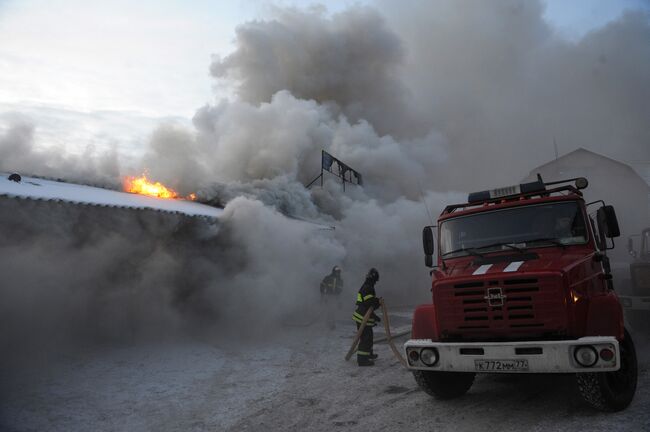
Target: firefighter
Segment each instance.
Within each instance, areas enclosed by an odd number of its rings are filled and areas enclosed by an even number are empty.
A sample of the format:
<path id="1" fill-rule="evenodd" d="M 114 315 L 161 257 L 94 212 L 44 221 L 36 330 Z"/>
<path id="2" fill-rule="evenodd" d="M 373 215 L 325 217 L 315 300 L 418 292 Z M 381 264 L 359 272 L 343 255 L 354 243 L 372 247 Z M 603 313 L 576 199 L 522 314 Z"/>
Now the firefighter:
<path id="1" fill-rule="evenodd" d="M 335 329 L 335 308 L 340 305 L 340 295 L 343 289 L 343 280 L 341 276 L 341 268 L 338 266 L 334 266 L 330 274 L 323 279 L 320 285 L 321 301 L 324 305 L 325 309 L 327 323 L 330 329 Z"/>
<path id="2" fill-rule="evenodd" d="M 380 305 L 380 299 L 376 295 L 374 286 L 379 281 L 379 276 L 378 272 L 375 268 L 371 268 L 367 274 L 364 282 L 357 295 L 356 305 L 356 309 L 353 315 L 353 319 L 356 323 L 358 330 L 367 311 L 372 306 L 376 311 Z M 377 355 L 373 353 L 373 328 L 381 319 L 373 312 L 369 318 L 361 335 L 357 351 L 357 361 L 359 366 L 373 366 Z"/>

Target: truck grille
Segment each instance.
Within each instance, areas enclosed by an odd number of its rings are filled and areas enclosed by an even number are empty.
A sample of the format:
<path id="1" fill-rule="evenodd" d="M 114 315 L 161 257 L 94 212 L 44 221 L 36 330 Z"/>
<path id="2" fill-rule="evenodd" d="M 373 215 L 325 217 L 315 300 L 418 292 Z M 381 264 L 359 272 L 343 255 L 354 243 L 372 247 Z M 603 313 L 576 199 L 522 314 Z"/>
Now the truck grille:
<path id="1" fill-rule="evenodd" d="M 448 337 L 479 337 L 510 338 L 514 335 L 525 336 L 542 336 L 546 334 L 560 332 L 566 329 L 566 311 L 564 294 L 560 277 L 543 275 L 538 277 L 516 278 L 491 278 L 486 280 L 445 284 L 438 285 L 435 290 L 435 302 L 441 331 Z"/>

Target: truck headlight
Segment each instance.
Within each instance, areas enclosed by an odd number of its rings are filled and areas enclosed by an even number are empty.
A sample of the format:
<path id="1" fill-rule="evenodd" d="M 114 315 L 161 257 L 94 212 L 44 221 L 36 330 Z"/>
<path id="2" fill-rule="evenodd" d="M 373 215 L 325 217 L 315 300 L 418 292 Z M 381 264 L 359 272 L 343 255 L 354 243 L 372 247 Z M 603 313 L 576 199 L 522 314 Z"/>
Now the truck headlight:
<path id="1" fill-rule="evenodd" d="M 584 367 L 591 367 L 595 365 L 598 360 L 598 354 L 595 348 L 591 346 L 580 346 L 575 349 L 574 354 L 575 359 L 578 364 Z"/>
<path id="2" fill-rule="evenodd" d="M 423 348 L 420 353 L 420 361 L 427 366 L 434 366 L 438 362 L 439 358 L 439 354 L 435 348 Z"/>

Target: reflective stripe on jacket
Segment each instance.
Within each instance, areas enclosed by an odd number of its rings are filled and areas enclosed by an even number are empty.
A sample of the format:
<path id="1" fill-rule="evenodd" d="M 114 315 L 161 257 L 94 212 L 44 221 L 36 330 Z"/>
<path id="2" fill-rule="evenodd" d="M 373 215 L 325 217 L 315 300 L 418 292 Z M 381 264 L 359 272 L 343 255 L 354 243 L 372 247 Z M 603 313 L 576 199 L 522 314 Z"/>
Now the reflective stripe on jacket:
<path id="1" fill-rule="evenodd" d="M 366 280 L 360 289 L 357 295 L 355 312 L 353 314 L 352 319 L 357 322 L 361 323 L 365 314 L 370 307 L 372 307 L 376 310 L 379 308 L 380 304 L 375 294 L 374 284 Z M 373 326 L 376 325 L 376 320 L 377 316 L 373 312 L 367 321 L 367 325 Z"/>

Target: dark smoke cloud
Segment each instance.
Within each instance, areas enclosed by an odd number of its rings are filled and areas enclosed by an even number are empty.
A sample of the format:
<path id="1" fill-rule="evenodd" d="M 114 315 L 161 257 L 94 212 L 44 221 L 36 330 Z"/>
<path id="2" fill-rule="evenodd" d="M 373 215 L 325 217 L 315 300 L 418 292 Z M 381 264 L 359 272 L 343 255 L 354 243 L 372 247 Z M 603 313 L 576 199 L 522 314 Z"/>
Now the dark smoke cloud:
<path id="1" fill-rule="evenodd" d="M 392 26 L 402 37 L 409 50 L 404 81 L 415 90 L 413 102 L 420 110 L 429 113 L 433 126 L 449 140 L 452 166 L 460 168 L 448 173 L 448 184 L 458 187 L 476 188 L 486 181 L 493 187 L 522 178 L 530 170 L 554 157 L 553 140 L 557 142 L 560 155 L 581 147 L 625 161 L 650 159 L 650 131 L 646 125 L 650 112 L 650 26 L 646 12 L 630 12 L 603 28 L 594 30 L 575 43 L 559 38 L 542 18 L 543 9 L 540 2 L 508 0 L 494 2 L 442 0 L 425 4 L 417 2 L 396 3 L 382 2 L 381 7 Z"/>
<path id="2" fill-rule="evenodd" d="M 408 91 L 401 81 L 400 74 L 405 52 L 401 39 L 390 29 L 378 11 L 369 7 L 354 7 L 328 18 L 323 9 L 274 8 L 272 19 L 245 23 L 237 27 L 236 50 L 224 58 L 216 57 L 209 68 L 214 77 L 235 82 L 237 93 L 243 101 L 255 104 L 267 102 L 279 91 L 288 90 L 297 98 L 330 105 L 339 109 L 353 122 L 364 119 L 372 123 L 380 134 L 399 131 L 406 133 L 417 121 L 417 116 L 407 103 Z"/>
<path id="3" fill-rule="evenodd" d="M 301 184 L 286 176 L 281 176 L 270 180 L 266 179 L 243 182 L 213 183 L 199 190 L 197 194 L 200 199 L 204 199 L 209 203 L 220 208 L 237 197 L 244 197 L 257 200 L 268 206 L 273 207 L 285 215 L 317 220 L 323 216 L 323 206 L 317 204 L 308 190 Z"/>

